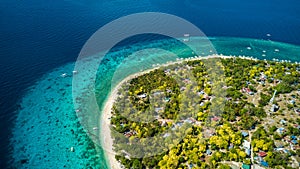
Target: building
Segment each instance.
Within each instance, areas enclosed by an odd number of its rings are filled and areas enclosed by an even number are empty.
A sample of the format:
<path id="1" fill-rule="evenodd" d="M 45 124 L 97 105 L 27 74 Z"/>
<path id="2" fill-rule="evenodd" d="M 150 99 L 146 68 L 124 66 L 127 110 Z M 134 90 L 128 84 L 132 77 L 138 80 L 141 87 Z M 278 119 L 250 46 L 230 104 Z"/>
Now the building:
<path id="1" fill-rule="evenodd" d="M 216 116 L 210 119 L 213 121 L 217 121 L 216 122 L 220 120 L 220 117 Z"/>
<path id="2" fill-rule="evenodd" d="M 280 122 L 280 124 L 285 125 L 287 122 L 285 120 L 281 119 Z"/>
<path id="3" fill-rule="evenodd" d="M 241 134 L 245 137 L 249 136 L 248 132 L 244 131 L 243 130 Z"/>
<path id="4" fill-rule="evenodd" d="M 123 136 L 128 137 L 132 137 L 130 136 L 134 135 L 134 132 L 130 131 L 123 134 L 125 135 Z"/>
<path id="5" fill-rule="evenodd" d="M 285 131 L 285 129 L 281 127 L 282 128 L 279 128 L 275 131 L 278 132 L 279 134 L 283 134 Z"/>
<path id="6" fill-rule="evenodd" d="M 164 110 L 162 107 L 157 107 L 156 109 L 155 107 L 155 112 L 158 113 Z"/>
<path id="7" fill-rule="evenodd" d="M 298 144 L 298 142 L 299 141 L 295 140 L 290 141 L 294 144 Z"/>
<path id="8" fill-rule="evenodd" d="M 293 135 L 291 137 L 292 140 L 297 140 L 297 137 Z"/>
<path id="9" fill-rule="evenodd" d="M 274 103 L 271 107 L 270 111 L 273 112 L 275 112 L 279 110 L 279 106 L 275 104 Z M 273 102 L 273 101 L 272 100 L 272 102 Z"/>
<path id="10" fill-rule="evenodd" d="M 284 143 L 282 141 L 278 141 L 276 139 L 274 143 L 277 149 L 278 148 L 283 148 L 284 147 Z"/>
<path id="11" fill-rule="evenodd" d="M 145 94 L 138 95 L 139 98 L 146 98 L 147 96 L 147 94 L 143 93 Z"/>
<path id="12" fill-rule="evenodd" d="M 244 141 L 243 145 L 244 149 L 250 149 L 251 146 L 249 141 L 245 140 Z"/>
<path id="13" fill-rule="evenodd" d="M 247 156 L 250 156 L 251 154 L 251 150 L 249 149 L 245 149 L 245 154 L 246 152 Z"/>
<path id="14" fill-rule="evenodd" d="M 259 152 L 258 155 L 259 157 L 263 157 L 267 156 L 267 153 L 263 151 Z"/>
<path id="15" fill-rule="evenodd" d="M 211 155 L 212 153 L 210 149 L 209 148 L 206 152 L 207 155 Z"/>
<path id="16" fill-rule="evenodd" d="M 264 167 L 269 167 L 268 163 L 264 161 L 261 161 L 260 164 Z"/>
<path id="17" fill-rule="evenodd" d="M 242 169 L 251 169 L 251 166 L 247 164 L 243 163 L 242 165 Z"/>
<path id="18" fill-rule="evenodd" d="M 295 100 L 290 100 L 290 104 L 295 104 L 296 103 Z"/>

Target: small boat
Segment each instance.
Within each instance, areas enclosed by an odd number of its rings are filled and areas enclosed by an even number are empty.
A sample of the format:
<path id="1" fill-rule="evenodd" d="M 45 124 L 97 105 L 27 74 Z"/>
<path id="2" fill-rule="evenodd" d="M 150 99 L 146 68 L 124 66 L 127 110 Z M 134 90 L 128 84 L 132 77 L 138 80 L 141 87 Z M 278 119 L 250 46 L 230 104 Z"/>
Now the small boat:
<path id="1" fill-rule="evenodd" d="M 61 77 L 66 77 L 67 75 L 67 73 L 63 73 L 62 75 L 61 73 Z"/>
<path id="2" fill-rule="evenodd" d="M 270 34 L 266 34 L 266 36 L 270 37 L 272 35 Z"/>
<path id="3" fill-rule="evenodd" d="M 184 34 L 184 37 L 189 37 L 191 35 L 189 34 Z"/>
<path id="4" fill-rule="evenodd" d="M 77 74 L 79 72 L 75 70 L 71 72 L 74 74 Z"/>
<path id="5" fill-rule="evenodd" d="M 251 50 L 251 47 L 247 47 L 248 50 Z"/>
<path id="6" fill-rule="evenodd" d="M 279 49 L 276 49 L 273 51 L 278 52 L 279 52 Z"/>
<path id="7" fill-rule="evenodd" d="M 93 127 L 93 130 L 98 130 L 98 127 Z"/>

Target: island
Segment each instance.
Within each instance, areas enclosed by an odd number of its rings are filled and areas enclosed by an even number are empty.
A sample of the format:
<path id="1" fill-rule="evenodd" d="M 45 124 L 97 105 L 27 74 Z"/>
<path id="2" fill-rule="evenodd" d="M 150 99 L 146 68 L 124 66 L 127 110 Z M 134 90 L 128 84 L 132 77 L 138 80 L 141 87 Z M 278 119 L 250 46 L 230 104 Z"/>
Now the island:
<path id="1" fill-rule="evenodd" d="M 129 76 L 115 87 L 106 103 L 102 117 L 102 134 L 104 142 L 104 147 L 108 148 L 107 154 L 111 168 L 132 168 L 136 169 L 151 168 L 171 169 L 206 168 L 218 168 L 222 169 L 237 168 L 249 169 L 254 168 L 299 168 L 300 156 L 300 64 L 286 61 L 270 60 L 260 60 L 247 57 L 236 57 L 215 55 L 204 57 L 180 60 L 150 70 Z M 149 138 L 156 140 L 155 144 L 146 143 Z M 210 64 L 214 66 L 219 70 L 212 70 Z M 135 142 L 145 146 L 135 146 Z"/>

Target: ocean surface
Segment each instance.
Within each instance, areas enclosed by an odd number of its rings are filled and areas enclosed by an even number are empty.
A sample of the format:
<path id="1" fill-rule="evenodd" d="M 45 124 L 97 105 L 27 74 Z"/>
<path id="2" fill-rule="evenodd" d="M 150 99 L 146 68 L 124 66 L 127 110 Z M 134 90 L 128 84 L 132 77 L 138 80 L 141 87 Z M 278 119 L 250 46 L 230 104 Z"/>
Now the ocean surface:
<path id="1" fill-rule="evenodd" d="M 211 40 L 217 52 L 226 55 L 246 55 L 266 59 L 276 58 L 285 60 L 300 61 L 300 14 L 299 9 L 300 1 L 294 0 L 281 1 L 277 0 L 256 0 L 244 2 L 236 0 L 223 1 L 211 0 L 198 1 L 194 0 L 141 0 L 137 1 L 121 0 L 87 0 L 44 1 L 32 0 L 25 1 L 13 0 L 2 0 L 0 4 L 0 32 L 1 36 L 0 47 L 0 95 L 0 132 L 0 168 L 107 168 L 103 150 L 93 144 L 80 124 L 74 110 L 72 96 L 72 76 L 61 78 L 61 74 L 67 72 L 70 76 L 74 67 L 74 63 L 82 47 L 89 37 L 102 26 L 119 17 L 139 12 L 163 12 L 179 16 L 191 22 L 200 28 L 207 36 L 212 37 Z M 152 37 L 137 37 L 120 44 L 116 49 L 107 56 L 111 61 L 100 66 L 98 77 L 111 78 L 114 70 L 121 61 L 115 58 L 126 57 L 120 51 L 129 53 L 138 49 L 154 45 L 168 44 L 168 40 Z M 169 61 L 154 54 L 148 58 L 151 63 L 163 63 Z M 99 104 L 103 103 L 106 97 L 104 92 L 98 100 Z M 125 76 L 134 72 L 123 72 Z M 74 152 L 70 152 L 70 147 L 74 147 Z M 246 49 L 251 45 L 251 50 Z M 274 51 L 279 48 L 279 52 Z M 267 52 L 263 55 L 263 50 Z M 190 55 L 188 53 L 182 57 Z"/>

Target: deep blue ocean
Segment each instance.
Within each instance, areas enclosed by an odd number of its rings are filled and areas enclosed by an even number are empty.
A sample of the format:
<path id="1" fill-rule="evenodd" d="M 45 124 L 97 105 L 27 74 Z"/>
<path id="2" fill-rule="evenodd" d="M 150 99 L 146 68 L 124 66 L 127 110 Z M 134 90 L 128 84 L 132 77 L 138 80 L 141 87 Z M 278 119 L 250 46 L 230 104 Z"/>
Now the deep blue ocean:
<path id="1" fill-rule="evenodd" d="M 62 65 L 71 70 L 72 64 L 76 59 L 82 47 L 92 34 L 102 26 L 117 18 L 139 12 L 160 12 L 172 14 L 186 19 L 197 26 L 209 37 L 228 37 L 233 43 L 235 39 L 229 37 L 249 38 L 282 42 L 300 46 L 300 0 L 254 0 L 250 1 L 230 0 L 226 1 L 216 0 L 132 0 L 58 0 L 47 1 L 29 0 L 25 1 L 19 0 L 1 0 L 0 5 L 0 83 L 0 109 L 0 168 L 26 168 L 17 160 L 24 159 L 30 162 L 34 161 L 38 162 L 32 168 L 38 168 L 39 159 L 48 157 L 22 157 L 18 159 L 11 159 L 14 152 L 13 144 L 26 144 L 22 142 L 11 143 L 16 124 L 16 119 L 21 117 L 31 119 L 25 115 L 19 116 L 20 109 L 30 111 L 35 109 L 24 109 L 25 103 L 39 107 L 40 103 L 33 103 L 23 98 L 34 97 L 39 98 L 39 93 L 30 93 L 33 85 L 45 87 L 45 78 L 57 76 L 53 72 L 60 73 Z M 61 161 L 74 157 L 65 156 L 51 159 Z M 121 45 L 137 44 L 138 38 Z M 300 53 L 296 56 L 288 56 L 295 60 L 299 60 Z M 28 138 L 37 137 L 34 133 L 28 133 Z M 41 154 L 38 149 L 30 151 L 30 153 L 36 152 Z M 24 148 L 19 147 L 18 150 L 28 151 Z M 63 168 L 63 166 L 55 166 L 55 168 Z M 100 167 L 105 168 L 104 162 Z M 271 38 L 265 35 L 272 34 Z"/>

